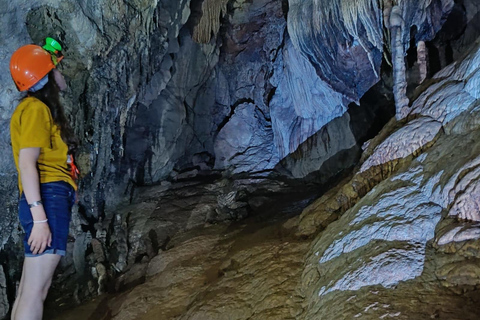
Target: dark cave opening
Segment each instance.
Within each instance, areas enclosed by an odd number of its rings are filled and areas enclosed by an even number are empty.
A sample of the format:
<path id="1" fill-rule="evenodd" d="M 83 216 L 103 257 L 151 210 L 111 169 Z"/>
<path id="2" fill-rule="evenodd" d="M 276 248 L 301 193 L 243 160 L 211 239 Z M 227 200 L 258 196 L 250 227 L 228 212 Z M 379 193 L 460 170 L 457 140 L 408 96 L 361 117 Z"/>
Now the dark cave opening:
<path id="1" fill-rule="evenodd" d="M 417 51 L 417 46 L 415 36 L 417 32 L 417 30 L 416 26 L 413 26 L 410 30 L 410 42 L 409 47 L 407 51 L 407 59 L 406 57 L 407 62 L 407 66 L 408 68 L 412 68 L 415 64 L 416 63 L 418 58 Z"/>
<path id="2" fill-rule="evenodd" d="M 359 146 L 361 146 L 367 141 L 375 137 L 390 119 L 395 116 L 395 106 L 392 92 L 387 83 L 382 79 L 365 93 L 360 100 L 360 105 L 353 103 L 349 105 L 348 112 L 351 118 L 350 123 L 350 127 L 356 139 Z"/>
<path id="3" fill-rule="evenodd" d="M 431 77 L 436 73 L 441 70 L 442 66 L 440 59 L 440 53 L 437 47 L 431 42 L 426 42 L 426 46 L 428 51 L 428 77 Z"/>
<path id="4" fill-rule="evenodd" d="M 446 65 L 448 65 L 454 61 L 453 49 L 449 40 L 446 44 L 445 49 L 445 55 Z"/>
<path id="5" fill-rule="evenodd" d="M 450 13 L 442 27 L 433 40 L 426 42 L 428 53 L 428 77 L 432 77 L 436 73 L 448 65 L 461 58 L 480 35 L 480 14 L 478 11 L 473 17 L 469 10 L 476 6 L 475 0 L 456 0 L 454 5 Z"/>
<path id="6" fill-rule="evenodd" d="M 421 83 L 425 80 L 431 78 L 438 72 L 450 64 L 462 58 L 480 34 L 480 17 L 479 13 L 472 13 L 468 11 L 475 6 L 474 0 L 456 0 L 452 9 L 435 38 L 429 41 L 425 41 L 427 69 L 426 72 L 426 79 L 421 79 L 417 48 L 419 40 L 419 32 L 414 25 L 410 31 L 410 42 L 405 61 L 407 68 L 407 94 L 411 103 L 418 94 L 418 90 L 422 88 Z M 382 65 L 383 72 L 389 73 L 389 68 L 384 69 Z"/>

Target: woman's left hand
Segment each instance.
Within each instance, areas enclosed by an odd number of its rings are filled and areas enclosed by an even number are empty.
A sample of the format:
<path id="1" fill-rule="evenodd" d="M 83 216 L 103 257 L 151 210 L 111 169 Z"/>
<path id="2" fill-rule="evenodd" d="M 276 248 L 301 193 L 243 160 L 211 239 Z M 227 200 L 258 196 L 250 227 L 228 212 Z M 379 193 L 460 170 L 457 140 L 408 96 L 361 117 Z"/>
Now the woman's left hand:
<path id="1" fill-rule="evenodd" d="M 38 223 L 33 226 L 29 239 L 27 243 L 30 247 L 31 252 L 34 254 L 40 254 L 44 252 L 47 246 L 51 246 L 52 237 L 50 229 L 48 223 Z"/>

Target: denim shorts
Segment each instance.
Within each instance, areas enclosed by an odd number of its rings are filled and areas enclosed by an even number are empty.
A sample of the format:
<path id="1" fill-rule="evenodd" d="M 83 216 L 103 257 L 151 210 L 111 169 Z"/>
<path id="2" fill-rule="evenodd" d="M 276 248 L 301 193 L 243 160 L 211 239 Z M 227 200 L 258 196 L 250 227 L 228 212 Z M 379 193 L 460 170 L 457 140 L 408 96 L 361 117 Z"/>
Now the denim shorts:
<path id="1" fill-rule="evenodd" d="M 40 186 L 41 197 L 52 236 L 51 246 L 48 246 L 42 254 L 47 253 L 52 254 L 65 255 L 72 207 L 75 201 L 75 191 L 71 185 L 62 181 L 57 182 L 43 183 Z M 30 257 L 40 256 L 41 254 L 33 254 L 27 242 L 30 236 L 33 225 L 33 221 L 29 206 L 26 200 L 24 193 L 22 193 L 19 204 L 19 220 L 25 232 L 24 242 L 25 256 Z"/>

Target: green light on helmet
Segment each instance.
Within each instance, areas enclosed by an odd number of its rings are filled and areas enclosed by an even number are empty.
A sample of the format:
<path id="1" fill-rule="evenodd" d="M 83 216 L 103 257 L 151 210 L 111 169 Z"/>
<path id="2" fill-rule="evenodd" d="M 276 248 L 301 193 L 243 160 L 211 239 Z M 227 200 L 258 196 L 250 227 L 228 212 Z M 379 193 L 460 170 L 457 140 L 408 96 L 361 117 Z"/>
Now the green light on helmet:
<path id="1" fill-rule="evenodd" d="M 62 50 L 62 48 L 60 44 L 54 39 L 50 37 L 48 37 L 45 39 L 45 43 L 47 43 L 42 48 L 53 54 L 56 54 L 57 52 Z"/>

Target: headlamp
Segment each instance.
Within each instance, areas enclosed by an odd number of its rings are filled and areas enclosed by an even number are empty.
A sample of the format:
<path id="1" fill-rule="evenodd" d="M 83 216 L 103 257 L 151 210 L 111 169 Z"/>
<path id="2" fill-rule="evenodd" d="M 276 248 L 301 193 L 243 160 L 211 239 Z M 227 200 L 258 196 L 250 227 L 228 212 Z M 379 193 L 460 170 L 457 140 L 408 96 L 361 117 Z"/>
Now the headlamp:
<path id="1" fill-rule="evenodd" d="M 54 39 L 48 36 L 45 40 L 45 44 L 42 49 L 44 49 L 50 53 L 52 57 L 52 61 L 55 66 L 57 66 L 59 62 L 63 59 L 63 55 L 61 52 L 62 48 L 59 42 L 58 42 Z"/>

